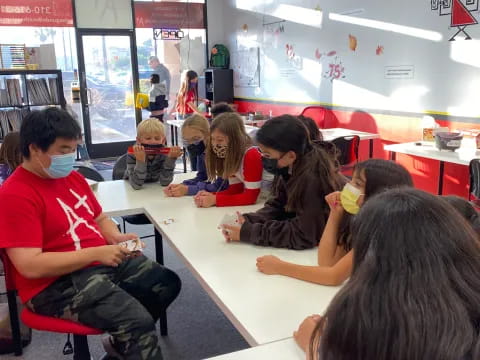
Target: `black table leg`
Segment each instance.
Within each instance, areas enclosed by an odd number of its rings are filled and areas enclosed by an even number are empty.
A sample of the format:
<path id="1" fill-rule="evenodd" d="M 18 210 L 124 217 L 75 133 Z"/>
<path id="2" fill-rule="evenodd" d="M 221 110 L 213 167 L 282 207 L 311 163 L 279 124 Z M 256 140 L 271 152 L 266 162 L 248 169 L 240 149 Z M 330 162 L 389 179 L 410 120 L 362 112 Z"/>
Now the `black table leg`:
<path id="1" fill-rule="evenodd" d="M 163 241 L 161 233 L 155 228 L 155 244 L 156 260 L 159 264 L 164 265 L 163 245 Z M 159 319 L 160 323 L 160 332 L 161 336 L 167 336 L 168 334 L 167 317 L 166 309 L 162 309 L 160 313 Z"/>
<path id="2" fill-rule="evenodd" d="M 369 142 L 369 158 L 373 158 L 374 146 L 374 144 L 373 139 L 370 139 Z"/>
<path id="3" fill-rule="evenodd" d="M 168 334 L 168 329 L 167 316 L 166 309 L 162 309 L 160 313 L 159 319 L 160 325 L 160 332 L 161 336 L 167 336 Z"/>
<path id="4" fill-rule="evenodd" d="M 186 154 L 187 150 L 184 146 L 183 148 L 183 153 L 182 157 L 184 172 L 185 174 L 187 171 L 187 165 Z"/>
<path id="5" fill-rule="evenodd" d="M 161 233 L 155 228 L 154 232 L 155 234 L 155 246 L 156 260 L 159 264 L 164 265 L 163 245 L 163 241 Z"/>
<path id="6" fill-rule="evenodd" d="M 396 152 L 392 151 L 390 151 L 390 160 L 395 161 L 396 161 Z"/>
<path id="7" fill-rule="evenodd" d="M 443 193 L 443 187 L 444 169 L 444 162 L 442 161 L 440 161 L 439 168 L 439 172 L 438 189 L 438 195 L 442 195 Z"/>

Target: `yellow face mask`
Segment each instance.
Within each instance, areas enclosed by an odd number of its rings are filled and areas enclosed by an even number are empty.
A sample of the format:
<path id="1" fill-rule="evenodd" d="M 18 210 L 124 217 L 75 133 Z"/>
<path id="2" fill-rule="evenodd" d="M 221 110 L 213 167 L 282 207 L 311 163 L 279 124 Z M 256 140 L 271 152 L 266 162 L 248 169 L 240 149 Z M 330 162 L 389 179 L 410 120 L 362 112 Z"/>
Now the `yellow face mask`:
<path id="1" fill-rule="evenodd" d="M 346 183 L 340 195 L 341 204 L 344 209 L 349 213 L 353 215 L 357 214 L 361 207 L 357 204 L 359 197 L 363 195 L 361 190 L 360 190 L 349 183 Z"/>

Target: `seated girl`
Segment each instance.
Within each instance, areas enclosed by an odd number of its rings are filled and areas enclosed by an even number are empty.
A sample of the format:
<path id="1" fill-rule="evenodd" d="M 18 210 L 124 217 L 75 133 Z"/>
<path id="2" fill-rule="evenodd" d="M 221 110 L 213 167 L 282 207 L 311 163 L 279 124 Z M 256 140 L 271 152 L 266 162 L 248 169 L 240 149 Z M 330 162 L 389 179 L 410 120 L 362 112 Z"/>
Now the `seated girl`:
<path id="1" fill-rule="evenodd" d="M 182 133 L 183 141 L 187 146 L 188 153 L 197 159 L 197 173 L 194 179 L 184 180 L 182 184 L 172 184 L 164 189 L 164 193 L 168 196 L 179 197 L 187 195 L 196 195 L 199 191 L 216 192 L 223 190 L 228 187 L 228 182 L 219 176 L 213 181 L 208 181 L 208 179 L 205 162 L 205 155 L 206 143 L 209 138 L 209 123 L 204 117 L 198 114 L 195 114 L 188 117 L 182 125 Z"/>
<path id="2" fill-rule="evenodd" d="M 439 198 L 418 190 L 405 188 L 391 190 L 375 196 L 365 204 L 353 222 L 352 241 L 355 251 L 353 258 L 353 271 L 349 280 L 332 301 L 323 317 L 316 315 L 308 316 L 293 335 L 299 344 L 307 353 L 307 359 L 338 360 L 421 360 L 426 359 L 471 360 L 480 358 L 480 338 L 479 334 L 480 304 L 480 245 L 475 234 L 458 213 L 452 212 L 452 208 Z"/>
<path id="3" fill-rule="evenodd" d="M 477 211 L 472 204 L 468 201 L 460 197 L 451 195 L 441 197 L 446 201 L 458 211 L 462 216 L 472 227 L 476 232 L 476 233 L 480 235 L 480 217 Z"/>
<path id="4" fill-rule="evenodd" d="M 203 190 L 194 197 L 195 203 L 198 207 L 251 205 L 255 203 L 260 193 L 263 172 L 260 152 L 257 148 L 252 146 L 252 142 L 245 130 L 244 124 L 240 116 L 236 113 L 227 112 L 219 115 L 213 120 L 210 129 L 210 138 L 206 145 L 206 162 L 208 181 L 215 181 L 218 177 L 225 179 L 222 187 L 229 183 L 227 190 L 214 193 Z"/>
<path id="5" fill-rule="evenodd" d="M 325 200 L 326 195 L 341 188 L 345 180 L 337 173 L 331 159 L 324 150 L 310 141 L 307 129 L 296 117 L 288 115 L 282 115 L 266 122 L 258 131 L 256 136 L 262 155 L 262 160 L 265 170 L 275 175 L 272 190 L 273 195 L 265 204 L 263 208 L 254 213 L 239 215 L 240 226 L 223 225 L 223 233 L 227 241 L 240 241 L 258 245 L 280 247 L 295 249 L 304 249 L 316 246 L 325 226 L 329 211 L 328 205 Z"/>
<path id="6" fill-rule="evenodd" d="M 352 273 L 354 251 L 352 250 L 351 237 L 349 233 L 349 224 L 352 216 L 358 212 L 361 206 L 375 194 L 389 188 L 413 185 L 411 176 L 405 168 L 394 162 L 378 159 L 370 159 L 355 165 L 352 181 L 346 184 L 342 192 L 334 192 L 326 196 L 325 200 L 330 208 L 330 213 L 318 247 L 318 266 L 305 266 L 286 262 L 273 255 L 262 256 L 257 259 L 257 268 L 262 272 L 269 275 L 282 275 L 296 278 L 302 280 L 324 285 L 338 285 L 344 282 Z"/>

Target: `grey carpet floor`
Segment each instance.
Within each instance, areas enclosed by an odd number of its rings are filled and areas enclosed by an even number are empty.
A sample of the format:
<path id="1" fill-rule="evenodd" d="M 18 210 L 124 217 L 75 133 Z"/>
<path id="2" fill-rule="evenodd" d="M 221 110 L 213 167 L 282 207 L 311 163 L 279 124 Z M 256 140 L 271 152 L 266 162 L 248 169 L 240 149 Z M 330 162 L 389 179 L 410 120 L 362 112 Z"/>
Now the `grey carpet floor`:
<path id="1" fill-rule="evenodd" d="M 165 265 L 178 273 L 182 281 L 182 290 L 179 296 L 168 309 L 168 324 L 169 336 L 160 339 L 160 344 L 165 360 L 196 360 L 203 359 L 248 348 L 248 344 L 233 326 L 202 288 L 202 287 L 168 245 L 164 242 L 164 251 Z M 66 339 L 66 335 L 45 332 L 33 331 L 32 343 L 24 349 L 24 354 L 18 358 L 12 355 L 0 355 L 0 360 L 37 360 L 72 359 L 74 356 L 63 356 L 62 351 Z M 90 349 L 93 359 L 98 359 L 104 354 L 100 336 L 89 336 L 89 343 Z M 153 234 L 153 225 L 127 225 L 127 232 L 135 232 L 141 236 Z M 145 240 L 147 245 L 145 255 L 155 259 L 153 237 Z M 101 171 L 106 179 L 111 179 L 111 171 Z M 0 292 L 4 289 L 3 279 L 0 279 Z M 181 164 L 178 162 L 176 172 L 182 171 Z M 0 299 L 4 303 L 6 299 Z"/>

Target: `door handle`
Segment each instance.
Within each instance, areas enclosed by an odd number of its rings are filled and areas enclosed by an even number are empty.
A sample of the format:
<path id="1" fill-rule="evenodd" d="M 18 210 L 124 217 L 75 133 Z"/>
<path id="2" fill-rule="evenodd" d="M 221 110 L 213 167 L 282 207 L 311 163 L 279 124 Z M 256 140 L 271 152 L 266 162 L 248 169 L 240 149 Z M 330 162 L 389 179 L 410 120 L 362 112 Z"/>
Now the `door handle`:
<path id="1" fill-rule="evenodd" d="M 86 89 L 87 91 L 87 102 L 86 106 L 90 106 L 88 105 L 92 103 L 91 91 L 92 90 L 88 88 Z"/>

